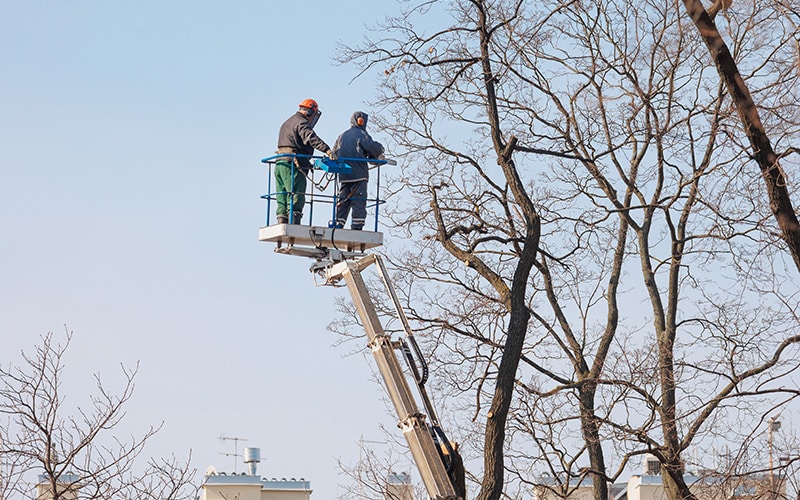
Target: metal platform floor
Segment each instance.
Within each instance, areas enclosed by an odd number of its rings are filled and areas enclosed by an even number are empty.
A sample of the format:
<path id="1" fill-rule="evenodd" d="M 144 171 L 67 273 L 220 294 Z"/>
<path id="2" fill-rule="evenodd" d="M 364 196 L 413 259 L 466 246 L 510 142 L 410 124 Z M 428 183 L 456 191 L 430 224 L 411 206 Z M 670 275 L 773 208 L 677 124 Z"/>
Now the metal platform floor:
<path id="1" fill-rule="evenodd" d="M 369 231 L 331 228 L 320 226 L 313 226 L 293 224 L 277 224 L 269 226 L 261 227 L 259 231 L 259 241 L 277 243 L 279 249 L 282 245 L 298 247 L 331 248 L 349 252 L 363 252 L 368 249 L 383 245 L 383 233 Z"/>

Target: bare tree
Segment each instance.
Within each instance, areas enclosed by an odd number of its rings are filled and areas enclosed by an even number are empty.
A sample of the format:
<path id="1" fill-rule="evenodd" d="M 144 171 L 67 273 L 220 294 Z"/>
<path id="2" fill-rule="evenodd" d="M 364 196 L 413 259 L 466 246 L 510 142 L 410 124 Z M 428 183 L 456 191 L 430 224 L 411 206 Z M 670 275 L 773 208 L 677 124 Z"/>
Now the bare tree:
<path id="1" fill-rule="evenodd" d="M 195 490 L 191 484 L 195 471 L 190 468 L 188 459 L 184 464 L 176 459 L 150 459 L 146 466 L 137 466 L 147 441 L 155 435 L 160 427 L 151 427 L 140 437 L 119 438 L 113 431 L 126 415 L 125 408 L 133 395 L 135 371 L 122 367 L 123 384 L 119 393 L 111 392 L 95 374 L 95 392 L 87 395 L 89 404 L 88 409 L 79 405 L 71 412 L 67 402 L 70 397 L 77 399 L 85 395 L 64 394 L 62 385 L 65 367 L 64 359 L 72 337 L 69 331 L 63 343 L 58 343 L 50 332 L 43 337 L 31 356 L 23 352 L 21 364 L 0 366 L 0 412 L 6 419 L 0 444 L 0 462 L 3 466 L 3 498 L 12 499 L 14 494 L 28 498 L 30 485 L 24 477 L 41 470 L 38 484 L 43 485 L 54 500 L 75 495 L 82 499 L 133 498 L 172 499 L 176 500 L 194 498 Z"/>
<path id="2" fill-rule="evenodd" d="M 473 418 L 461 428 L 481 433 L 483 464 L 478 499 L 524 496 L 542 469 L 555 478 L 551 490 L 566 496 L 582 480 L 593 482 L 595 499 L 607 499 L 607 482 L 619 477 L 629 460 L 649 452 L 661 460 L 669 498 L 694 498 L 685 477 L 686 449 L 723 441 L 739 447 L 772 407 L 787 405 L 799 395 L 795 385 L 782 383 L 797 371 L 798 287 L 787 274 L 768 211 L 745 168 L 748 150 L 735 139 L 736 121 L 722 82 L 699 61 L 704 49 L 685 23 L 681 4 L 651 1 L 539 2 L 468 0 L 413 3 L 403 15 L 379 25 L 376 39 L 343 51 L 342 59 L 385 74 L 376 103 L 388 112 L 375 120 L 391 137 L 406 163 L 392 188 L 404 193 L 391 208 L 393 222 L 413 247 L 394 259 L 417 331 L 427 335 L 431 355 L 448 377 L 439 387 L 447 402 Z M 756 70 L 743 77 L 776 106 L 770 124 L 788 138 L 796 131 L 797 104 L 785 89 Z M 762 68 L 780 67 L 784 55 L 751 30 L 737 31 L 740 50 L 759 55 Z"/>
<path id="3" fill-rule="evenodd" d="M 800 226 L 791 199 L 786 177 L 780 163 L 781 157 L 799 150 L 790 145 L 787 150 L 779 154 L 774 149 L 768 132 L 761 118 L 760 112 L 747 83 L 747 75 L 742 75 L 735 58 L 716 25 L 715 18 L 721 6 L 730 7 L 732 2 L 728 0 L 715 0 L 707 12 L 699 0 L 683 0 L 686 10 L 707 46 L 713 61 L 736 107 L 745 134 L 749 142 L 753 158 L 761 171 L 769 201 L 769 206 L 778 224 L 785 242 L 796 266 L 800 271 Z M 777 72 L 771 79 L 776 86 L 784 87 L 796 81 L 797 58 L 797 22 L 800 18 L 800 12 L 789 3 L 742 2 L 741 10 L 754 9 L 768 13 L 762 18 L 756 13 L 746 15 L 745 20 L 752 24 L 750 30 L 768 29 L 774 38 L 776 50 L 771 59 L 779 59 L 778 64 L 767 64 L 761 69 L 770 69 Z M 762 60 L 756 60 L 754 72 L 762 65 Z M 732 20 L 736 21 L 739 17 L 734 15 Z M 737 10 L 741 7 L 737 1 Z M 795 90 L 792 95 L 797 98 Z"/>

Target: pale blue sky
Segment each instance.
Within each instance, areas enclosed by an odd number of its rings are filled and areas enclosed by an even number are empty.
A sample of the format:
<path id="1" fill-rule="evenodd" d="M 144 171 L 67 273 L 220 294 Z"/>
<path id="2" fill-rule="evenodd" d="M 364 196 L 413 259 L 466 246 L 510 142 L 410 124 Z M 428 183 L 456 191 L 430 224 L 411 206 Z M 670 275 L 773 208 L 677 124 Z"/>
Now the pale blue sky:
<path id="1" fill-rule="evenodd" d="M 142 363 L 124 432 L 140 432 L 164 419 L 166 425 L 148 450 L 151 455 L 186 455 L 191 448 L 200 473 L 213 463 L 219 470 L 233 470 L 232 443 L 217 440 L 220 435 L 246 437 L 244 445 L 262 448 L 260 471 L 266 477 L 303 477 L 311 481 L 315 499 L 333 498 L 337 492 L 336 459 L 355 460 L 358 439 L 381 439 L 379 425 L 393 427 L 395 420 L 385 409 L 379 386 L 371 381 L 372 359 L 346 355 L 358 346 L 332 347 L 335 337 L 325 327 L 336 315 L 332 299 L 342 291 L 315 287 L 305 259 L 274 254 L 272 245 L 257 241 L 257 230 L 264 222 L 267 170 L 258 160 L 273 153 L 278 126 L 306 96 L 317 99 L 324 114 L 316 131 L 331 144 L 357 108 L 373 113 L 364 103 L 373 92 L 369 78 L 349 84 L 357 69 L 333 64 L 336 42 L 355 43 L 365 27 L 399 7 L 360 0 L 299 2 L 178 0 L 165 2 L 0 0 L 0 319 L 0 362 L 17 361 L 20 348 L 30 349 L 49 330 L 63 338 L 64 325 L 76 334 L 67 360 L 70 398 L 90 386 L 93 371 L 110 381 L 118 379 L 118 363 Z"/>

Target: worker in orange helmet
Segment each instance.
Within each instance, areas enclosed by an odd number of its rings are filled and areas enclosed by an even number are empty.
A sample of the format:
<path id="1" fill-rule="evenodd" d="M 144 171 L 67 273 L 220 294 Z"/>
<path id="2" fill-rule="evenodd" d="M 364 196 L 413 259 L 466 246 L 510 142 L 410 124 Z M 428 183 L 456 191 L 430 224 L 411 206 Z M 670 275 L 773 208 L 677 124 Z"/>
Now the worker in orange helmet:
<path id="1" fill-rule="evenodd" d="M 313 166 L 309 158 L 285 157 L 276 161 L 274 172 L 276 182 L 277 220 L 279 224 L 300 224 L 302 219 L 308 173 Z M 285 153 L 304 155 L 312 155 L 315 149 L 321 151 L 329 157 L 335 159 L 330 147 L 314 132 L 313 128 L 321 116 L 321 112 L 316 101 L 312 99 L 305 99 L 299 105 L 299 109 L 283 123 L 280 129 L 278 139 L 278 154 Z"/>

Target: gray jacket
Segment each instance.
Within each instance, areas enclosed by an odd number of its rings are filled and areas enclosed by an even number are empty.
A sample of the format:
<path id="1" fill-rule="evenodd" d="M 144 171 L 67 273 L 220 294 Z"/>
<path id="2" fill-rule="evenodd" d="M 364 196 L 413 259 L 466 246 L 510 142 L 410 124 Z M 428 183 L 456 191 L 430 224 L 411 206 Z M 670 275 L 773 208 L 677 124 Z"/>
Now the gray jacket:
<path id="1" fill-rule="evenodd" d="M 312 155 L 315 149 L 325 153 L 329 152 L 330 148 L 313 130 L 313 123 L 309 122 L 309 118 L 304 114 L 298 111 L 284 122 L 280 129 L 278 139 L 278 153 L 289 152 L 297 154 Z M 297 158 L 298 167 L 305 171 L 312 167 L 310 160 L 303 158 Z"/>
<path id="2" fill-rule="evenodd" d="M 351 158 L 378 159 L 384 152 L 383 145 L 373 140 L 366 130 L 368 114 L 357 110 L 350 119 L 351 127 L 339 136 L 334 146 L 334 152 L 338 158 Z M 369 165 L 367 161 L 357 161 L 345 160 L 347 164 L 351 166 L 351 172 L 347 174 L 339 174 L 340 183 L 353 182 L 368 179 L 369 171 Z M 363 120 L 359 125 L 359 118 Z"/>

